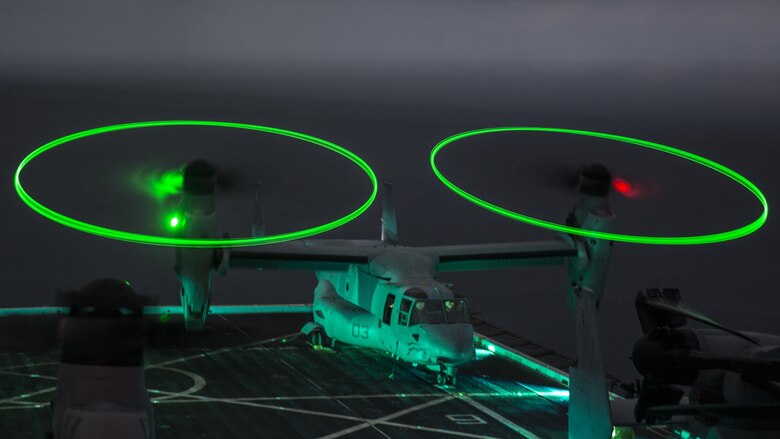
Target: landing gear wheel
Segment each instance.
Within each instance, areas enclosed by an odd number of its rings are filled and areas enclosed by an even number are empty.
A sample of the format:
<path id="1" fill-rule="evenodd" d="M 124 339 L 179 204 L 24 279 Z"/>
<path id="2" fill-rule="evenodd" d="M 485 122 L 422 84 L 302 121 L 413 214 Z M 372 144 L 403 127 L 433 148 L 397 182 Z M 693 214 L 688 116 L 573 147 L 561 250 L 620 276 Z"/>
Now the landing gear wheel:
<path id="1" fill-rule="evenodd" d="M 454 375 L 450 375 L 445 372 L 439 372 L 437 375 L 437 384 L 441 386 L 454 386 L 456 382 L 456 376 Z"/>
<path id="2" fill-rule="evenodd" d="M 321 340 L 321 346 L 323 347 L 327 347 L 332 349 L 335 348 L 336 339 L 330 337 L 322 331 Z"/>
<path id="3" fill-rule="evenodd" d="M 437 375 L 437 384 L 441 386 L 455 386 L 456 378 L 457 368 L 450 366 L 441 365 L 441 369 Z"/>
<path id="4" fill-rule="evenodd" d="M 322 347 L 323 337 L 323 333 L 320 331 L 313 331 L 311 334 L 311 342 L 312 346 L 316 349 L 318 349 Z"/>

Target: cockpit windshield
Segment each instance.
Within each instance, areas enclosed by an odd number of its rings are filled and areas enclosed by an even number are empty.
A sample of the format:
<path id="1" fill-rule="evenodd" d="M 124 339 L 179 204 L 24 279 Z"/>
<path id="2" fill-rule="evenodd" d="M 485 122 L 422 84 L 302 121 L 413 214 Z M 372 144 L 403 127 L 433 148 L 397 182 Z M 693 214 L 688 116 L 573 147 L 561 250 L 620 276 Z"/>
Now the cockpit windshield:
<path id="1" fill-rule="evenodd" d="M 440 300 L 430 299 L 428 300 L 419 300 L 415 301 L 410 318 L 410 325 L 423 324 L 431 324 L 444 323 L 446 322 L 442 303 Z"/>
<path id="2" fill-rule="evenodd" d="M 414 303 L 408 325 L 427 324 L 460 323 L 469 323 L 469 315 L 467 303 L 464 299 L 448 299 L 443 301 L 435 299 L 418 299 Z"/>
<path id="3" fill-rule="evenodd" d="M 462 299 L 449 299 L 443 301 L 446 319 L 447 323 L 469 323 L 469 312 L 466 300 Z"/>

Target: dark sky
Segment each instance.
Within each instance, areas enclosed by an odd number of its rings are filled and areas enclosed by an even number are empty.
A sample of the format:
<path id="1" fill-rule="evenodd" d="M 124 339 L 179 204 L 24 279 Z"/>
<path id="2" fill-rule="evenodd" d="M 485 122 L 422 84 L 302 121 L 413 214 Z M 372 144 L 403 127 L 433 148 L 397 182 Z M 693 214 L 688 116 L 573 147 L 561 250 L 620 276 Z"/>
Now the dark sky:
<path id="1" fill-rule="evenodd" d="M 569 1 L 541 6 L 530 2 L 402 1 L 266 2 L 85 2 L 39 6 L 26 3 L 0 5 L 0 171 L 8 183 L 0 188 L 3 211 L 2 306 L 51 304 L 56 290 L 75 288 L 98 276 L 129 278 L 139 291 L 158 295 L 163 303 L 178 301 L 171 250 L 116 242 L 75 232 L 39 217 L 17 199 L 11 180 L 18 162 L 32 149 L 59 136 L 102 125 L 140 120 L 193 118 L 247 122 L 298 130 L 339 143 L 364 157 L 382 179 L 395 183 L 401 241 L 414 246 L 549 238 L 552 234 L 481 211 L 440 186 L 428 167 L 428 155 L 435 142 L 459 131 L 491 126 L 555 126 L 617 133 L 683 148 L 730 166 L 759 185 L 772 205 L 780 198 L 780 179 L 777 174 L 780 103 L 780 9 L 775 2 L 604 2 L 597 7 Z M 367 181 L 346 162 L 314 148 L 267 136 L 204 129 L 115 134 L 63 147 L 31 165 L 24 181 L 33 195 L 72 216 L 130 230 L 157 233 L 166 207 L 142 196 L 132 185 L 133 173 L 203 157 L 266 184 L 268 228 L 275 232 L 313 225 L 357 206 L 368 189 Z M 621 232 L 673 234 L 716 232 L 750 222 L 759 212 L 757 202 L 732 182 L 692 164 L 628 146 L 559 136 L 515 135 L 484 138 L 454 146 L 440 160 L 451 179 L 513 209 L 562 222 L 575 198 L 550 186 L 555 170 L 600 161 L 653 187 L 652 196 L 642 200 L 612 200 Z M 764 229 L 738 241 L 695 247 L 616 245 L 601 316 L 607 368 L 624 379 L 634 375 L 627 357 L 639 331 L 632 302 L 637 289 L 655 286 L 679 286 L 688 302 L 726 325 L 758 331 L 778 331 L 776 273 L 780 224 L 772 214 Z M 552 268 L 446 275 L 488 320 L 570 355 L 573 351 L 571 319 L 564 310 L 565 270 Z M 235 273 L 215 280 L 214 303 L 309 301 L 315 284 L 309 273 Z M 220 227 L 235 236 L 250 231 L 251 195 L 240 191 L 220 199 Z M 325 236 L 373 238 L 379 234 L 379 205 L 355 222 Z"/>

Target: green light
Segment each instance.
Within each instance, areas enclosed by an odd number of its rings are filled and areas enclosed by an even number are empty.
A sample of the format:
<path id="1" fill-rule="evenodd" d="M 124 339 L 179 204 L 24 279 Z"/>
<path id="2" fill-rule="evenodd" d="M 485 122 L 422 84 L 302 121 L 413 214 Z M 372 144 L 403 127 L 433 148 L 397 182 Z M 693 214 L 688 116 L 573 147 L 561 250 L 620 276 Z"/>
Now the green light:
<path id="1" fill-rule="evenodd" d="M 171 218 L 169 223 L 171 228 L 176 228 L 179 224 L 179 218 L 176 216 L 175 216 Z"/>
<path id="2" fill-rule="evenodd" d="M 524 354 L 501 344 L 493 340 L 489 340 L 481 334 L 475 333 L 474 337 L 477 347 L 483 347 L 501 357 L 503 357 L 521 365 L 526 368 L 535 372 L 565 386 L 569 387 L 569 379 L 566 373 Z"/>
<path id="3" fill-rule="evenodd" d="M 149 177 L 148 184 L 148 190 L 156 199 L 161 200 L 171 196 L 173 196 L 181 194 L 183 183 L 183 173 L 184 165 L 176 168 L 164 171 L 160 174 Z"/>
<path id="4" fill-rule="evenodd" d="M 68 307 L 21 307 L 19 308 L 0 308 L 0 317 L 23 315 L 66 315 L 70 312 Z"/>
<path id="5" fill-rule="evenodd" d="M 635 439 L 635 433 L 631 427 L 621 426 L 613 426 L 612 436 L 611 434 L 612 439 Z"/>
<path id="6" fill-rule="evenodd" d="M 56 139 L 36 149 L 22 160 L 15 173 L 14 182 L 17 194 L 30 208 L 49 219 L 71 228 L 102 237 L 136 243 L 167 246 L 209 248 L 218 247 L 239 247 L 269 244 L 304 238 L 331 230 L 353 220 L 368 209 L 376 197 L 378 185 L 376 177 L 370 166 L 360 157 L 348 150 L 331 142 L 310 135 L 282 129 L 241 123 L 210 121 L 180 120 L 167 120 L 130 123 L 101 127 L 75 133 Z M 169 127 L 171 126 L 202 126 L 230 128 L 264 132 L 301 140 L 330 150 L 348 159 L 365 172 L 372 184 L 372 190 L 367 200 L 357 209 L 338 219 L 315 227 L 287 233 L 248 238 L 216 239 L 166 237 L 133 233 L 90 224 L 64 215 L 44 206 L 27 193 L 22 187 L 20 176 L 24 167 L 36 157 L 53 148 L 83 138 L 118 131 L 154 127 Z"/>
<path id="7" fill-rule="evenodd" d="M 680 438 L 685 439 L 701 439 L 700 437 L 684 429 L 674 429 L 674 433 L 678 435 L 679 435 Z"/>
<path id="8" fill-rule="evenodd" d="M 646 244 L 683 245 L 714 243 L 743 237 L 759 229 L 766 221 L 768 214 L 768 203 L 762 192 L 754 184 L 738 173 L 709 159 L 675 148 L 643 140 L 611 134 L 587 131 L 558 128 L 534 127 L 499 127 L 468 131 L 451 136 L 438 143 L 430 153 L 430 164 L 434 173 L 444 185 L 463 198 L 483 208 L 514 220 L 560 232 L 607 240 Z M 763 207 L 763 211 L 757 219 L 745 226 L 732 230 L 715 234 L 671 237 L 634 235 L 601 232 L 566 226 L 520 214 L 485 201 L 463 190 L 444 177 L 435 164 L 436 155 L 446 146 L 458 140 L 478 135 L 501 132 L 516 132 L 514 131 L 548 132 L 600 138 L 631 144 L 659 151 L 685 159 L 714 170 L 734 180 L 756 196 Z"/>

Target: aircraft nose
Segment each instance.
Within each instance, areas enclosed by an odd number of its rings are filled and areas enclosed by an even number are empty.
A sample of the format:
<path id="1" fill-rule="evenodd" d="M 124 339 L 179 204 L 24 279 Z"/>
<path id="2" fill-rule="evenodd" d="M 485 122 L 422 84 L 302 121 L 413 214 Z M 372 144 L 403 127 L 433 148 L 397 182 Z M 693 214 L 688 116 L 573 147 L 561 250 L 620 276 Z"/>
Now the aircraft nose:
<path id="1" fill-rule="evenodd" d="M 473 328 L 467 324 L 446 324 L 442 325 L 430 326 L 426 328 L 427 335 L 430 341 L 437 360 L 447 364 L 453 364 L 457 365 L 466 363 L 474 359 L 474 351 Z"/>

